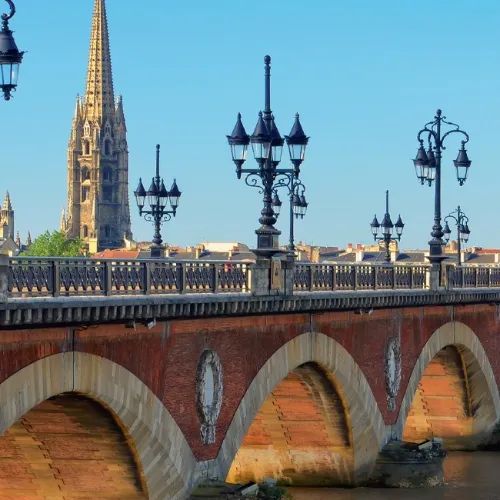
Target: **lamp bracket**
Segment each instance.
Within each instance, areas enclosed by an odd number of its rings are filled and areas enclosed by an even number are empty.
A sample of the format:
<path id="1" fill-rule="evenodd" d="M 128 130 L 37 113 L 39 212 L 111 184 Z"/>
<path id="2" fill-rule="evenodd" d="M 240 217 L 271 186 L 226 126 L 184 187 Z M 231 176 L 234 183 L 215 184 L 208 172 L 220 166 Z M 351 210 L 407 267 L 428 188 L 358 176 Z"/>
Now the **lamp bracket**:
<path id="1" fill-rule="evenodd" d="M 3 28 L 4 30 L 8 30 L 8 21 L 15 15 L 16 11 L 15 5 L 12 0 L 4 0 L 8 3 L 10 10 L 10 14 L 5 13 L 1 15 L 1 18 L 3 22 Z"/>

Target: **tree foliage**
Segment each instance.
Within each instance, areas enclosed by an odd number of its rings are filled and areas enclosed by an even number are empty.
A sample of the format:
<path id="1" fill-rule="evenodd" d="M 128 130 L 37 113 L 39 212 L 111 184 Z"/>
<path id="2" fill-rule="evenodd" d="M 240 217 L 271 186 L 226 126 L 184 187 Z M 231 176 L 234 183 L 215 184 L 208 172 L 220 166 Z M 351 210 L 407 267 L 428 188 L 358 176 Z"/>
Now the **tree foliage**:
<path id="1" fill-rule="evenodd" d="M 47 230 L 47 231 L 36 238 L 27 251 L 23 252 L 22 256 L 55 257 L 76 257 L 85 255 L 81 238 L 71 239 L 67 239 L 64 233 L 60 231 L 55 231 L 51 232 Z"/>

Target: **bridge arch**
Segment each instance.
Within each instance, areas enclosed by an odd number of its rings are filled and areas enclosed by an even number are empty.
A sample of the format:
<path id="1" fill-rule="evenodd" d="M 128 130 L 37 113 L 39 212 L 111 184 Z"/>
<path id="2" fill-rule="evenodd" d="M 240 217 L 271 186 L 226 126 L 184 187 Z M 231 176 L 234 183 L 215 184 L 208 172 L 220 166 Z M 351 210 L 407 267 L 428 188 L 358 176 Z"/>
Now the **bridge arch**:
<path id="1" fill-rule="evenodd" d="M 221 477 L 226 477 L 241 445 L 259 411 L 270 394 L 291 374 L 306 369 L 310 372 L 306 376 L 313 376 L 310 371 L 313 366 L 320 367 L 335 386 L 342 397 L 349 426 L 349 440 L 352 446 L 353 455 L 352 459 L 353 465 L 350 485 L 359 484 L 368 479 L 373 469 L 378 454 L 385 441 L 386 433 L 383 419 L 371 389 L 362 371 L 349 353 L 339 344 L 329 337 L 320 333 L 310 332 L 301 335 L 288 342 L 275 352 L 262 367 L 248 388 L 231 422 L 218 455 L 216 466 Z"/>
<path id="2" fill-rule="evenodd" d="M 46 357 L 20 370 L 0 384 L 0 401 L 4 402 L 0 410 L 0 430 L 2 434 L 32 409 L 50 398 L 66 393 L 78 393 L 95 400 L 111 411 L 118 423 L 130 437 L 143 473 L 149 500 L 169 498 L 179 500 L 187 498 L 196 468 L 196 461 L 181 431 L 161 402 L 140 379 L 121 366 L 105 358 L 81 352 L 67 352 Z"/>
<path id="3" fill-rule="evenodd" d="M 442 326 L 434 332 L 425 345 L 416 362 L 405 392 L 393 433 L 399 439 L 411 436 L 412 432 L 404 428 L 410 415 L 415 422 L 424 415 L 428 426 L 428 439 L 439 427 L 439 422 L 435 429 L 431 420 L 447 419 L 447 422 L 441 422 L 442 426 L 453 430 L 445 437 L 445 445 L 450 448 L 461 449 L 476 449 L 481 446 L 487 444 L 500 417 L 500 400 L 497 383 L 490 363 L 481 342 L 472 329 L 463 323 L 454 321 Z M 463 407 L 463 414 L 458 417 L 448 416 L 447 412 L 454 409 L 459 398 Z M 426 394 L 426 387 L 432 388 L 430 398 Z M 446 382 L 445 390 L 438 387 Z M 446 404 L 445 398 L 451 401 Z M 422 437 L 417 431 L 416 436 Z"/>

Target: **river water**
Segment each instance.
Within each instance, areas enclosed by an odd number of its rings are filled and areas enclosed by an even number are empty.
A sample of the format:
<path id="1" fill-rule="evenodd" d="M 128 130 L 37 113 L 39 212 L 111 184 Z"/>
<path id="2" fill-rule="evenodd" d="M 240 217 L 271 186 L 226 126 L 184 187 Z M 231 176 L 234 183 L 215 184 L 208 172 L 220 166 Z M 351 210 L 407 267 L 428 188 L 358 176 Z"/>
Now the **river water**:
<path id="1" fill-rule="evenodd" d="M 295 500 L 425 500 L 500 500 L 500 452 L 477 452 L 473 453 L 461 452 L 450 452 L 445 461 L 445 477 L 446 485 L 440 488 L 420 489 L 375 489 L 367 488 L 345 489 L 332 489 L 290 488 L 289 491 Z"/>

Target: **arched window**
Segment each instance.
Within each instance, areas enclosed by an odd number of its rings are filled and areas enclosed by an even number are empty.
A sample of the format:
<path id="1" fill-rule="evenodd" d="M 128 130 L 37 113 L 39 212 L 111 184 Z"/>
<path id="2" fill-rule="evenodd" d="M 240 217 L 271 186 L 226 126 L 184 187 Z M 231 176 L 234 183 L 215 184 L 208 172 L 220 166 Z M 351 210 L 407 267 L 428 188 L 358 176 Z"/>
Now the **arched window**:
<path id="1" fill-rule="evenodd" d="M 86 167 L 85 166 L 82 170 L 82 182 L 89 180 L 90 180 L 90 172 L 88 168 Z"/>
<path id="2" fill-rule="evenodd" d="M 82 238 L 88 238 L 88 226 L 84 225 L 82 228 Z"/>
<path id="3" fill-rule="evenodd" d="M 82 202 L 84 202 L 89 201 L 90 197 L 90 189 L 88 186 L 84 186 L 83 188 L 82 186 Z"/>
<path id="4" fill-rule="evenodd" d="M 107 167 L 103 169 L 103 180 L 107 182 L 111 182 L 112 180 L 112 169 L 108 167 Z"/>
<path id="5" fill-rule="evenodd" d="M 88 141 L 84 141 L 84 150 L 83 154 L 86 155 L 90 155 L 90 142 Z"/>
<path id="6" fill-rule="evenodd" d="M 104 143 L 104 154 L 106 155 L 110 155 L 111 153 L 111 141 L 109 140 L 105 140 Z"/>
<path id="7" fill-rule="evenodd" d="M 105 226 L 104 229 L 105 237 L 109 238 L 111 235 L 111 230 L 110 226 Z"/>

